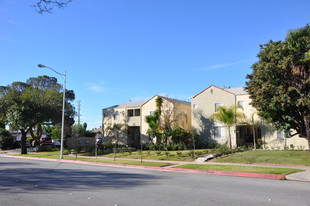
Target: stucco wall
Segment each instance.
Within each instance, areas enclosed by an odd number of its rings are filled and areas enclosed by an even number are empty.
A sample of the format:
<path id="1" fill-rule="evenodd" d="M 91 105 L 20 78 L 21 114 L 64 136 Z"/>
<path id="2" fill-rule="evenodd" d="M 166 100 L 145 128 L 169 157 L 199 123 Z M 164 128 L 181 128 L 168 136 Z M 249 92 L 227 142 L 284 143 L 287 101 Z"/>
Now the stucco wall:
<path id="1" fill-rule="evenodd" d="M 213 136 L 213 126 L 224 126 L 220 122 L 216 121 L 211 121 L 209 117 L 215 112 L 215 103 L 221 103 L 224 107 L 229 107 L 235 104 L 236 99 L 234 94 L 228 92 L 213 86 L 210 87 L 203 91 L 199 94 L 192 98 L 192 127 L 200 133 L 199 140 L 206 143 L 211 140 L 216 140 L 219 144 L 224 144 L 227 142 L 228 134 L 228 130 L 229 129 L 225 128 L 225 134 L 226 138 L 220 138 L 214 139 Z M 231 128 L 232 145 L 235 145 L 235 136 L 234 128 Z"/>
<path id="2" fill-rule="evenodd" d="M 173 103 L 169 101 L 163 97 L 162 108 L 162 116 L 160 117 L 160 121 L 165 121 L 165 118 L 170 119 L 171 122 L 173 122 L 174 126 L 178 126 L 188 131 L 190 131 L 191 127 L 191 109 L 190 105 L 181 104 L 177 103 Z M 148 142 L 149 141 L 149 137 L 146 131 L 150 128 L 149 127 L 145 120 L 146 117 L 156 110 L 156 99 L 158 96 L 156 95 L 144 104 L 141 109 L 142 116 L 141 117 L 141 137 L 144 142 Z"/>

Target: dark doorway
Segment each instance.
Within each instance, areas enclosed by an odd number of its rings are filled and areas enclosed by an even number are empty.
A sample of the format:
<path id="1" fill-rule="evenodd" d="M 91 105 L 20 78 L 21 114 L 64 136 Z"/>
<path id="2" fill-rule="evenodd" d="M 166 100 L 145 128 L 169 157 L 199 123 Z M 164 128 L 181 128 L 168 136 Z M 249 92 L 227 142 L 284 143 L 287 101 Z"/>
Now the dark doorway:
<path id="1" fill-rule="evenodd" d="M 136 126 L 131 126 L 133 127 L 128 127 L 128 132 L 127 145 L 130 147 L 139 148 L 140 146 L 140 127 Z"/>
<path id="2" fill-rule="evenodd" d="M 242 125 L 244 126 L 237 126 L 236 129 L 237 135 L 236 133 L 237 147 L 242 146 L 249 146 L 253 147 L 254 146 L 253 129 L 252 127 L 247 125 Z M 254 132 L 255 130 L 255 136 L 257 148 L 258 148 L 261 143 L 261 131 L 260 127 L 255 127 Z"/>

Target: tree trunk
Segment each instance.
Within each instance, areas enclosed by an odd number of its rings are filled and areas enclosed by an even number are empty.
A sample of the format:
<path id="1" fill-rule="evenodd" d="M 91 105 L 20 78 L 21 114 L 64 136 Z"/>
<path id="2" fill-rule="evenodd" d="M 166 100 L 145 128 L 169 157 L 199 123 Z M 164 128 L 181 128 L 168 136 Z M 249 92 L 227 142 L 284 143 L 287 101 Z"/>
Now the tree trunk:
<path id="1" fill-rule="evenodd" d="M 253 145 L 255 151 L 256 149 L 256 139 L 255 128 L 253 125 Z"/>
<path id="2" fill-rule="evenodd" d="M 27 150 L 26 141 L 27 137 L 26 136 L 28 131 L 23 130 L 25 129 L 20 129 L 21 133 L 22 133 L 21 142 L 21 154 L 27 154 Z"/>
<path id="3" fill-rule="evenodd" d="M 306 132 L 305 131 L 306 135 L 306 138 L 308 141 L 309 153 L 310 151 L 310 121 L 309 114 L 307 117 L 305 114 L 304 120 L 305 124 L 305 128 Z"/>
<path id="4" fill-rule="evenodd" d="M 229 138 L 229 148 L 232 149 L 232 141 L 231 137 L 230 126 L 228 126 Z"/>

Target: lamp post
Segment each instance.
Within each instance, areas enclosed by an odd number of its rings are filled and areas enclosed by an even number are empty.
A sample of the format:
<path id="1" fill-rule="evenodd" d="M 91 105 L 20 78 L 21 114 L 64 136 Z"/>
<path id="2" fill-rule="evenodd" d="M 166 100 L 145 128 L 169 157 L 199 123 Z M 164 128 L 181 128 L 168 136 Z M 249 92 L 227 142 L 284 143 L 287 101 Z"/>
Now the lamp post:
<path id="1" fill-rule="evenodd" d="M 64 133 L 64 120 L 65 104 L 65 98 L 66 82 L 66 70 L 64 74 L 58 72 L 52 68 L 41 64 L 36 65 L 40 68 L 45 68 L 49 69 L 53 71 L 59 75 L 63 76 L 64 77 L 63 92 L 63 97 L 62 114 L 62 123 L 61 136 L 61 140 L 60 155 L 60 159 L 63 159 L 63 149 Z"/>

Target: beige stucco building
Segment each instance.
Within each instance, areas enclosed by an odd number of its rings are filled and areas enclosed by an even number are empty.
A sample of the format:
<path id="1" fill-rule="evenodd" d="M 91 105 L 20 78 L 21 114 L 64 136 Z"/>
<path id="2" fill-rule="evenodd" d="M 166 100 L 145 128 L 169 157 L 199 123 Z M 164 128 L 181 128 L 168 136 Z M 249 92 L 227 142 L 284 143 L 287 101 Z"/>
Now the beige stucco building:
<path id="1" fill-rule="evenodd" d="M 156 109 L 156 98 L 161 97 L 163 101 L 162 104 L 162 113 L 160 118 L 160 122 L 163 124 L 165 122 L 169 124 L 173 127 L 179 127 L 186 130 L 186 131 L 190 131 L 191 127 L 191 106 L 190 102 L 175 99 L 164 97 L 157 95 L 155 95 L 150 99 L 143 104 L 142 107 L 142 112 L 141 133 L 142 141 L 146 142 L 151 140 L 148 134 L 147 133 L 147 129 L 148 131 L 149 127 L 145 120 L 146 116 L 154 113 Z"/>
<path id="2" fill-rule="evenodd" d="M 147 101 L 132 101 L 126 102 L 121 104 L 106 108 L 102 110 L 102 120 L 103 140 L 106 141 L 114 135 L 110 128 L 115 124 L 119 124 L 124 125 L 122 129 L 124 131 L 119 133 L 119 140 L 118 138 L 119 143 L 133 147 L 139 147 L 140 142 L 141 124 L 142 120 L 141 111 L 141 106 Z"/>
<path id="3" fill-rule="evenodd" d="M 220 144 L 228 144 L 228 130 L 224 125 L 217 121 L 209 119 L 214 112 L 215 114 L 217 106 L 222 106 L 229 107 L 233 105 L 241 107 L 240 111 L 241 111 L 246 115 L 247 119 L 251 119 L 252 115 L 254 115 L 254 122 L 256 126 L 255 135 L 257 139 L 256 143 L 261 144 L 261 146 L 267 149 L 284 149 L 284 147 L 299 149 L 308 149 L 308 145 L 306 140 L 297 136 L 297 135 L 289 138 L 285 138 L 285 134 L 283 132 L 274 130 L 270 125 L 268 125 L 256 115 L 256 109 L 250 105 L 251 100 L 244 88 L 229 88 L 223 89 L 212 85 L 192 97 L 192 125 L 193 129 L 196 129 L 199 134 L 199 140 L 205 143 L 216 142 Z M 243 120 L 243 123 L 233 125 L 230 130 L 232 139 L 232 147 L 245 146 L 253 146 L 253 133 L 250 126 L 251 122 Z M 248 124 L 244 123 L 248 122 Z"/>
<path id="4" fill-rule="evenodd" d="M 119 135 L 119 143 L 132 147 L 139 148 L 141 142 L 146 143 L 152 140 L 147 133 L 148 128 L 149 129 L 148 125 L 145 121 L 145 117 L 152 114 L 156 109 L 156 104 L 155 100 L 160 95 L 156 95 L 148 100 L 144 101 L 140 101 L 128 102 L 106 108 L 102 110 L 102 124 L 104 139 L 105 140 L 112 137 L 113 135 L 109 129 L 115 124 L 121 124 L 126 125 L 125 132 L 121 132 Z M 161 121 L 165 121 L 169 120 L 175 126 L 177 126 L 189 131 L 191 127 L 191 109 L 190 102 L 183 101 L 169 98 L 165 97 L 160 97 L 163 99 Z"/>

